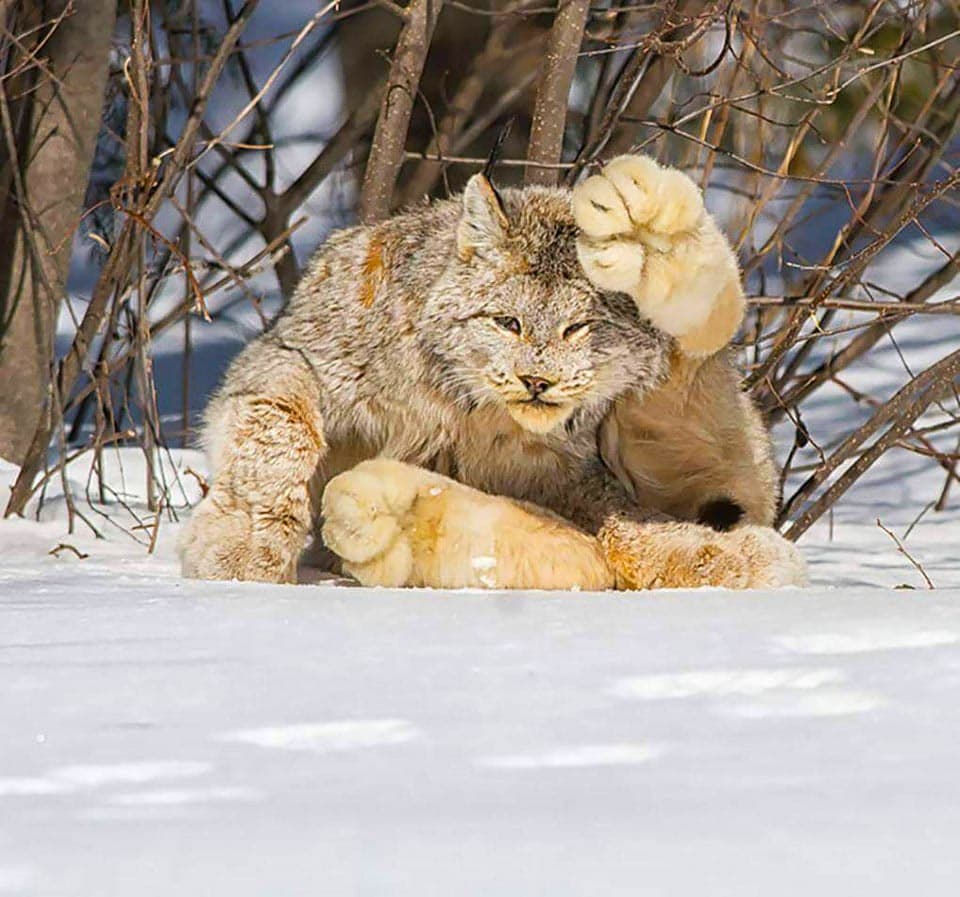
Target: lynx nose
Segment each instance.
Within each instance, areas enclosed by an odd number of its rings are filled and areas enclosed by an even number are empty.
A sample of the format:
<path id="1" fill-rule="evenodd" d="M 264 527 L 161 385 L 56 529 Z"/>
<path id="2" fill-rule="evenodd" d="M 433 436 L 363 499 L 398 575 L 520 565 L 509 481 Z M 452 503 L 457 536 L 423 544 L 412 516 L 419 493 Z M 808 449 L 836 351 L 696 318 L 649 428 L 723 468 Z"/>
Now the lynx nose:
<path id="1" fill-rule="evenodd" d="M 540 377 L 519 375 L 518 378 L 525 387 L 532 398 L 538 397 L 553 385 L 552 382 Z"/>

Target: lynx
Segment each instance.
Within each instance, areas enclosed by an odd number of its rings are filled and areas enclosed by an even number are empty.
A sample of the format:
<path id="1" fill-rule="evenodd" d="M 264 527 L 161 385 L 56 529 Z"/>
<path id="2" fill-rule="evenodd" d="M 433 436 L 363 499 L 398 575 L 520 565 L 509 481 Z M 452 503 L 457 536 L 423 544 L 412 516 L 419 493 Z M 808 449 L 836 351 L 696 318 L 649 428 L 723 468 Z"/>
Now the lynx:
<path id="1" fill-rule="evenodd" d="M 552 589 L 634 589 L 712 585 L 739 588 L 802 584 L 805 570 L 796 549 L 770 528 L 777 494 L 769 438 L 740 384 L 727 347 L 743 317 L 744 301 L 736 259 L 688 176 L 641 156 L 623 156 L 572 190 L 539 188 L 496 190 L 483 174 L 473 175 L 461 197 L 415 208 L 377 225 L 341 230 L 316 254 L 289 305 L 269 330 L 239 354 L 206 412 L 205 443 L 214 469 L 214 483 L 189 522 L 181 547 L 184 575 L 201 578 L 296 582 L 298 557 L 311 535 L 318 536 L 346 572 L 364 585 Z"/>

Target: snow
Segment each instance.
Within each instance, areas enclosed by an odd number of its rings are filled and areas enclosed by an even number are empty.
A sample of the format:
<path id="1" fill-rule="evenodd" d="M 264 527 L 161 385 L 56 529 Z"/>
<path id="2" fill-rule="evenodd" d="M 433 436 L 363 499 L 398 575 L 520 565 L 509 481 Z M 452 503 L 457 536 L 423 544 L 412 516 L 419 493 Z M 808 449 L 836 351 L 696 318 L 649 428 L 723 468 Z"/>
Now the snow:
<path id="1" fill-rule="evenodd" d="M 939 588 L 931 591 L 874 520 L 878 515 L 902 538 L 917 509 L 901 500 L 903 456 L 892 455 L 867 487 L 855 489 L 834 516 L 802 540 L 814 581 L 811 588 L 734 594 L 718 590 L 633 594 L 388 591 L 330 584 L 291 586 L 187 582 L 178 577 L 174 548 L 179 524 L 163 517 L 153 556 L 122 529 L 146 543 L 154 516 L 142 504 L 142 454 L 124 449 L 104 457 L 114 483 L 123 468 L 125 511 L 113 503 L 108 524 L 82 499 L 79 505 L 109 538 L 65 532 L 63 499 L 52 481 L 39 518 L 0 522 L 0 895 L 102 897 L 193 895 L 548 895 L 552 897 L 663 895 L 949 894 L 955 889 L 960 812 L 956 746 L 960 739 L 960 512 L 926 515 L 903 542 Z M 175 451 L 166 456 L 163 473 L 182 506 L 199 494 L 187 467 L 204 472 L 198 453 Z M 936 470 L 910 476 L 910 489 L 935 492 L 941 480 Z M 69 469 L 82 497 L 87 487 L 86 462 Z M 15 470 L 0 466 L 0 488 L 12 481 Z"/>

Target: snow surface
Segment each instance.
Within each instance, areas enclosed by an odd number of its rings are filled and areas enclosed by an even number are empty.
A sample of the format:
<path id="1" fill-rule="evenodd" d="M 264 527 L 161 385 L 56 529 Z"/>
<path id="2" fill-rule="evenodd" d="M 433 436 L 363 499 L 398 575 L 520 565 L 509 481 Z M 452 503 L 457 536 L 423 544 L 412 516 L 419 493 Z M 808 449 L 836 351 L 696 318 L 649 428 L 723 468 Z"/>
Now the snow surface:
<path id="1" fill-rule="evenodd" d="M 80 503 L 109 538 L 64 532 L 64 504 L 52 484 L 39 519 L 0 522 L 0 894 L 84 897 L 366 895 L 552 897 L 638 895 L 943 895 L 956 893 L 960 828 L 960 569 L 958 512 L 925 515 L 904 543 L 939 588 L 932 591 L 872 519 L 879 515 L 901 538 L 916 511 L 901 500 L 903 458 L 893 457 L 868 491 L 853 492 L 832 525 L 817 527 L 802 543 L 811 564 L 812 588 L 765 593 L 677 592 L 638 594 L 454 593 L 182 581 L 174 558 L 177 524 L 163 521 L 154 556 L 118 529 L 132 524 L 114 504 L 111 525 Z M 126 449 L 105 459 L 126 470 L 124 500 L 142 519 L 142 457 Z M 183 499 L 196 499 L 196 484 L 182 468 L 203 469 L 197 452 L 174 452 L 164 476 L 184 483 Z M 912 490 L 937 492 L 936 472 L 908 477 Z M 69 471 L 84 495 L 85 467 Z M 15 474 L 0 466 L 0 489 Z"/>

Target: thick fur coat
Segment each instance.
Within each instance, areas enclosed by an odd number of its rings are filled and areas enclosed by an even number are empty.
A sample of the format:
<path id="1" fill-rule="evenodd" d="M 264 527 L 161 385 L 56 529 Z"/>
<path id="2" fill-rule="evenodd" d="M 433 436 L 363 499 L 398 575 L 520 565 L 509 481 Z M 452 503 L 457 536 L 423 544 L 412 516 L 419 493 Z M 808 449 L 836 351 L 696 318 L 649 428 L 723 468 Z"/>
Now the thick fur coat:
<path id="1" fill-rule="evenodd" d="M 497 192 L 481 174 L 471 179 L 462 197 L 414 209 L 373 227 L 357 227 L 335 234 L 314 258 L 296 293 L 273 327 L 238 356 L 207 411 L 205 437 L 214 472 L 213 486 L 191 519 L 180 549 L 186 576 L 295 582 L 300 551 L 315 534 L 355 578 L 367 585 L 522 588 L 635 588 L 710 585 L 748 587 L 802 583 L 803 566 L 794 548 L 770 529 L 777 483 L 767 435 L 725 350 L 741 321 L 744 303 L 735 256 L 687 176 L 642 157 L 626 155 L 571 191 L 537 188 Z"/>

